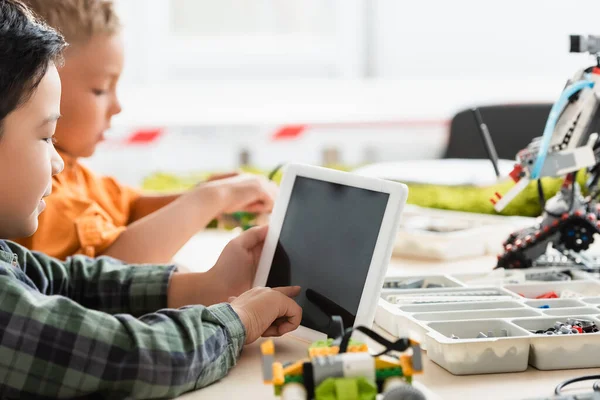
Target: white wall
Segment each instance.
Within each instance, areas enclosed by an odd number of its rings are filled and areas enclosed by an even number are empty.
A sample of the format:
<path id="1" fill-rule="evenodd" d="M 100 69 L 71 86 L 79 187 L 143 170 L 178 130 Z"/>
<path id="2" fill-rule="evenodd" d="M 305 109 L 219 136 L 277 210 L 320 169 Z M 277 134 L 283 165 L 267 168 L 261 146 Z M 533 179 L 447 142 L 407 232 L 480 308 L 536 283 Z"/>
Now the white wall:
<path id="1" fill-rule="evenodd" d="M 301 77 L 336 79 L 346 77 L 460 79 L 482 77 L 493 79 L 528 77 L 565 77 L 571 75 L 574 69 L 590 60 L 588 56 L 568 54 L 568 34 L 600 34 L 600 0 L 428 0 L 245 0 L 236 7 L 234 1 L 216 3 L 205 0 L 116 0 L 124 20 L 128 56 L 125 84 L 188 79 L 295 79 Z M 231 8 L 230 17 L 232 22 L 227 23 L 226 4 Z M 210 20 L 224 20 L 209 25 Z M 195 24 L 208 25 L 203 29 Z"/>
<path id="2" fill-rule="evenodd" d="M 142 175 L 158 170 L 228 169 L 236 167 L 240 148 L 250 149 L 254 164 L 267 168 L 286 160 L 319 163 L 323 149 L 333 146 L 339 149 L 344 163 L 362 163 L 370 150 L 383 160 L 438 157 L 444 150 L 447 128 L 443 123 L 461 108 L 489 103 L 553 101 L 574 71 L 592 63 L 590 56 L 568 53 L 568 34 L 600 34 L 600 0 L 311 0 L 306 13 L 319 20 L 313 25 L 305 20 L 292 28 L 277 26 L 277 21 L 295 21 L 288 16 L 280 20 L 274 15 L 258 17 L 248 11 L 249 18 L 263 18 L 269 28 L 261 32 L 257 23 L 223 24 L 224 35 L 219 24 L 197 29 L 193 25 L 172 32 L 170 24 L 174 17 L 178 24 L 198 24 L 210 14 L 224 10 L 208 0 L 174 0 L 186 6 L 185 12 L 170 16 L 169 0 L 116 0 L 125 22 L 126 67 L 121 88 L 124 110 L 115 120 L 117 138 L 138 126 L 165 126 L 172 137 L 147 148 L 116 150 L 113 144 L 104 145 L 90 162 L 97 171 L 121 176 L 129 183 L 137 183 Z M 318 124 L 298 141 L 272 142 L 270 136 L 281 124 Z M 302 0 L 284 0 L 279 10 L 302 12 Z M 276 0 L 244 0 L 246 14 L 249 3 L 263 9 Z M 207 14 L 195 19 L 190 15 L 201 13 L 204 6 Z M 184 129 L 187 135 L 176 137 Z"/>
<path id="3" fill-rule="evenodd" d="M 431 0 L 427 1 L 405 0 L 373 0 L 374 12 L 373 60 L 372 73 L 375 77 L 396 78 L 466 79 L 481 77 L 492 80 L 507 78 L 534 77 L 567 78 L 582 65 L 590 62 L 590 56 L 568 54 L 568 34 L 600 34 L 600 1 L 596 0 Z"/>

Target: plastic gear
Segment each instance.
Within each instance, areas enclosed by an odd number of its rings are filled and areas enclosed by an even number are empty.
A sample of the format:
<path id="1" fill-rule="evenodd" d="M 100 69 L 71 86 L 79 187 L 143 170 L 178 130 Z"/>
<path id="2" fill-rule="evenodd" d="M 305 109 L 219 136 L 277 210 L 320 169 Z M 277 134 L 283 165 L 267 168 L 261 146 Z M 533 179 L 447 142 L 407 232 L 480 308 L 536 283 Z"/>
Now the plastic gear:
<path id="1" fill-rule="evenodd" d="M 560 228 L 561 237 L 560 241 L 566 249 L 575 251 L 576 252 L 587 250 L 594 241 L 593 233 L 596 233 L 596 229 L 590 225 L 586 220 L 573 220 L 572 222 Z"/>

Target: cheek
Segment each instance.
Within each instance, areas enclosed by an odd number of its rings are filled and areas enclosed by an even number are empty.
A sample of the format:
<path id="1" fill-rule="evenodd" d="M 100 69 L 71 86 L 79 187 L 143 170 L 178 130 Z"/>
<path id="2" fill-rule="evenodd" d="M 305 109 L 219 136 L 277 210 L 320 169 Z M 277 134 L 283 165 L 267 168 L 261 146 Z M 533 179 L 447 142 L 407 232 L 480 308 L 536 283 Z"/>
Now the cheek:
<path id="1" fill-rule="evenodd" d="M 62 116 L 57 125 L 57 137 L 60 141 L 62 135 L 70 135 L 69 140 L 76 140 L 77 137 L 83 139 L 86 133 L 93 133 L 98 130 L 97 126 L 102 126 L 106 108 L 103 103 L 102 98 L 95 96 L 93 93 L 81 92 L 78 94 L 73 93 L 63 97 L 63 101 L 61 101 L 61 112 Z"/>
<path id="2" fill-rule="evenodd" d="M 31 184 L 31 189 L 36 198 L 39 196 L 40 189 L 43 193 L 51 181 L 51 158 L 50 145 L 42 141 L 41 141 L 36 147 L 35 154 L 31 154 L 32 156 L 29 160 L 28 164 L 23 166 L 23 170 L 27 172 L 28 180 Z"/>
<path id="3" fill-rule="evenodd" d="M 32 145 L 28 145 L 19 151 L 18 155 L 14 153 L 10 161 L 11 167 L 4 170 L 10 172 L 3 175 L 0 181 L 4 185 L 11 188 L 12 208 L 15 209 L 15 213 L 29 215 L 37 206 L 45 190 L 51 182 L 51 168 L 49 156 L 47 149 L 48 145 L 41 141 Z M 26 147 L 27 151 L 23 151 Z"/>

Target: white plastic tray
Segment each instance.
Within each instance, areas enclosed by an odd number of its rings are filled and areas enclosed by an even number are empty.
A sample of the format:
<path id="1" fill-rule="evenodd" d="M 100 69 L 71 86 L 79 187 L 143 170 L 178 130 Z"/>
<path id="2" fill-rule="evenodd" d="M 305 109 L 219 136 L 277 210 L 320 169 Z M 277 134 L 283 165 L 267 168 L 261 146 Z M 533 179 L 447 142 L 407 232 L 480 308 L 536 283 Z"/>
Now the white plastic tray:
<path id="1" fill-rule="evenodd" d="M 402 223 L 393 249 L 394 255 L 423 257 L 428 259 L 446 260 L 464 257 L 482 256 L 488 254 L 496 254 L 503 249 L 501 244 L 508 235 L 518 229 L 532 225 L 535 219 L 520 217 L 510 217 L 421 208 L 413 206 L 407 206 L 402 218 Z"/>
<path id="2" fill-rule="evenodd" d="M 600 333 L 585 333 L 576 335 L 564 335 L 560 336 L 556 335 L 549 336 L 532 334 L 529 340 L 530 346 L 530 358 L 529 363 L 537 369 L 544 370 L 588 368 L 600 367 Z M 521 328 L 528 330 L 544 329 L 553 324 L 557 319 L 552 317 L 546 318 L 522 319 L 511 320 L 514 324 Z M 581 315 L 578 317 L 592 320 L 598 325 L 600 325 L 600 320 L 586 315 Z"/>
<path id="3" fill-rule="evenodd" d="M 437 322 L 429 324 L 431 329 L 427 338 L 427 352 L 429 358 L 455 375 L 479 374 L 509 372 L 519 372 L 527 369 L 529 354 L 529 332 L 505 320 L 499 319 L 487 319 L 489 320 L 468 321 L 470 320 Z M 508 337 L 476 338 L 479 332 L 493 331 L 496 336 L 501 336 L 501 330 L 507 330 Z M 460 339 L 453 339 L 451 335 L 456 335 Z"/>
<path id="4" fill-rule="evenodd" d="M 571 316 L 595 321 L 600 329 L 600 283 L 589 274 L 579 271 L 571 271 L 572 280 L 557 282 L 533 282 L 500 284 L 496 286 L 469 285 L 468 281 L 481 282 L 490 280 L 478 279 L 486 275 L 444 275 L 388 278 L 387 281 L 422 278 L 424 282 L 444 283 L 447 287 L 431 289 L 383 289 L 374 322 L 397 337 L 409 337 L 420 342 L 432 360 L 453 374 L 459 375 L 524 371 L 528 363 L 541 370 L 600 367 L 600 333 L 593 333 L 559 336 L 536 335 L 528 330 L 546 329 L 558 321 L 565 321 Z M 497 336 L 501 329 L 507 329 L 509 337 L 477 338 L 479 332 L 495 331 Z M 534 299 L 549 291 L 567 297 L 552 299 Z M 476 296 L 483 293 L 494 296 Z M 543 272 L 553 269 L 537 269 Z"/>

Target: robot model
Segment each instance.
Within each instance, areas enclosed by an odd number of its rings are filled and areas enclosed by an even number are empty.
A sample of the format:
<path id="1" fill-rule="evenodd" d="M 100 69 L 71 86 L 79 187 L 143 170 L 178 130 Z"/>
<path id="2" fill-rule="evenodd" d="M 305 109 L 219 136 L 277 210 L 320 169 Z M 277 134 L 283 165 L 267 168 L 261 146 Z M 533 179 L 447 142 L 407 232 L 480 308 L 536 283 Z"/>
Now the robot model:
<path id="1" fill-rule="evenodd" d="M 510 174 L 516 185 L 503 196 L 497 193 L 491 200 L 496 211 L 500 211 L 533 181 L 537 181 L 538 192 L 543 212 L 535 225 L 512 233 L 504 243 L 503 253 L 498 256 L 497 268 L 522 268 L 552 265 L 551 258 L 546 253 L 549 243 L 574 265 L 590 270 L 600 270 L 600 262 L 582 253 L 593 243 L 595 234 L 600 233 L 600 210 L 598 181 L 600 176 L 600 36 L 571 36 L 571 52 L 588 53 L 595 56 L 597 64 L 579 71 L 567 83 L 557 102 L 552 107 L 542 136 L 534 139 L 528 146 L 517 154 L 515 167 Z M 562 187 L 558 194 L 546 202 L 541 181 L 541 177 L 559 177 L 565 176 Z M 478 113 L 474 110 L 488 152 L 497 171 L 497 157 L 486 127 Z M 583 190 L 579 187 L 576 177 L 580 170 L 587 171 L 588 179 Z"/>
<path id="2" fill-rule="evenodd" d="M 366 327 L 361 326 L 344 331 L 341 318 L 334 318 L 342 333 L 338 338 L 315 342 L 309 347 L 308 358 L 285 364 L 274 361 L 274 343 L 270 340 L 262 343 L 261 348 L 263 363 L 263 378 L 265 383 L 274 385 L 275 395 L 284 400 L 375 400 L 378 395 L 384 400 L 425 400 L 425 396 L 411 384 L 413 375 L 422 372 L 421 350 L 418 343 L 405 338 L 391 342 Z M 354 331 L 360 331 L 386 348 L 378 354 L 371 354 L 366 344 L 354 341 L 350 337 Z M 405 351 L 412 348 L 412 354 L 397 354 Z"/>

